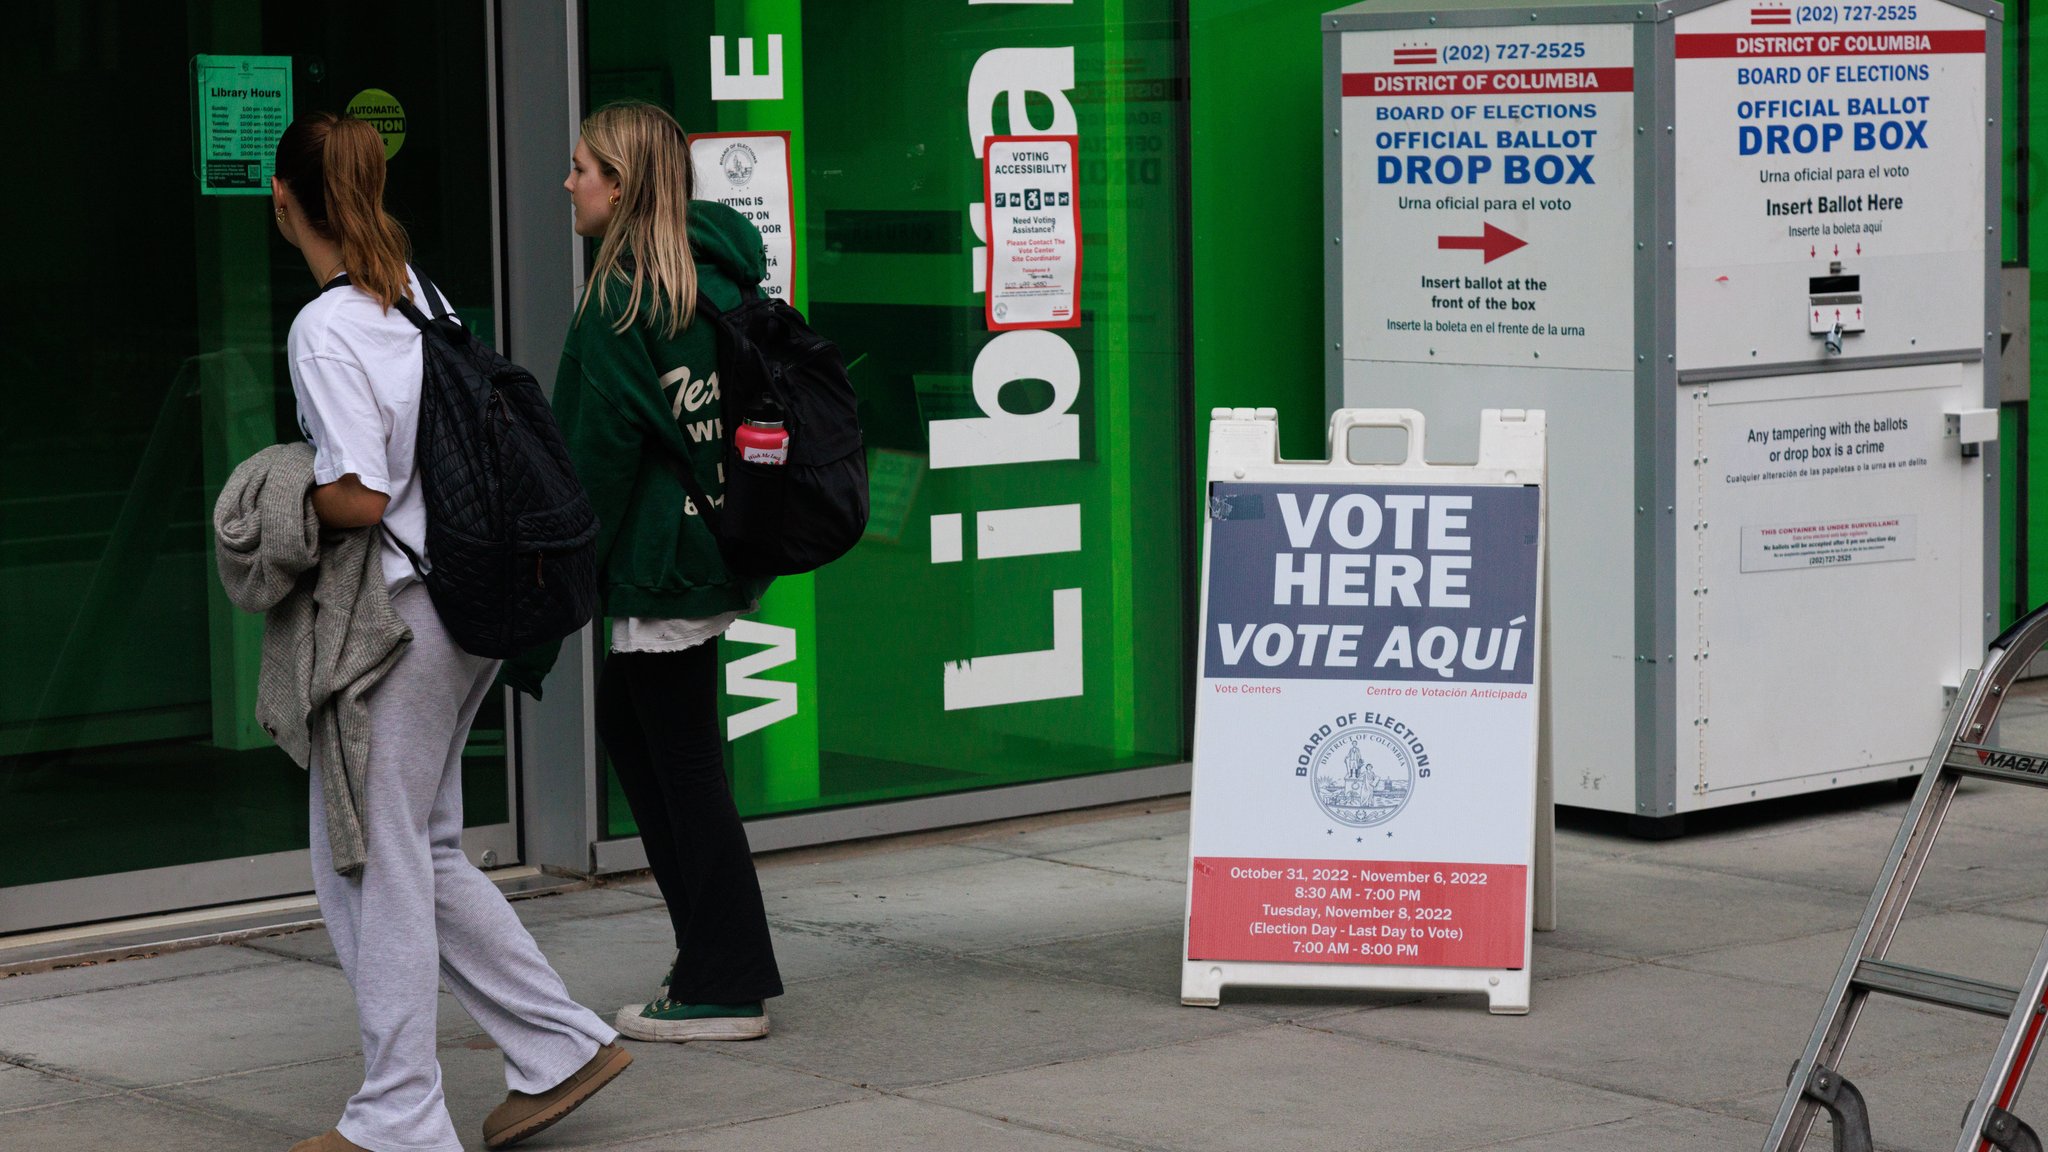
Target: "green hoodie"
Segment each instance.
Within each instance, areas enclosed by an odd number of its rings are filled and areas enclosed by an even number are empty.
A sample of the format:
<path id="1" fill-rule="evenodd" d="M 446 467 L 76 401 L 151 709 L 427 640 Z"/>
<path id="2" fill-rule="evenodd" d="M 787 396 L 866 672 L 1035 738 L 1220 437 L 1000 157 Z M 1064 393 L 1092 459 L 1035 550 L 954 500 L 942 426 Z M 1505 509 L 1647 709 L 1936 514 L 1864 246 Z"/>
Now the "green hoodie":
<path id="1" fill-rule="evenodd" d="M 644 321 L 618 334 L 628 292 L 615 282 L 591 301 L 567 337 L 551 401 L 578 475 L 588 492 L 601 526 L 596 540 L 606 615 L 697 619 L 753 606 L 771 578 L 735 576 L 726 569 L 713 537 L 674 472 L 672 460 L 688 459 L 701 486 L 717 504 L 723 502 L 722 455 L 727 431 L 717 379 L 717 345 L 713 323 L 703 316 L 669 339 Z M 689 238 L 702 292 L 720 310 L 738 306 L 742 284 L 758 284 L 766 271 L 762 238 L 753 224 L 735 210 L 715 202 L 691 201 L 688 212 Z M 506 667 L 506 681 L 537 696 L 538 681 L 555 660 L 554 648 L 522 656 Z"/>

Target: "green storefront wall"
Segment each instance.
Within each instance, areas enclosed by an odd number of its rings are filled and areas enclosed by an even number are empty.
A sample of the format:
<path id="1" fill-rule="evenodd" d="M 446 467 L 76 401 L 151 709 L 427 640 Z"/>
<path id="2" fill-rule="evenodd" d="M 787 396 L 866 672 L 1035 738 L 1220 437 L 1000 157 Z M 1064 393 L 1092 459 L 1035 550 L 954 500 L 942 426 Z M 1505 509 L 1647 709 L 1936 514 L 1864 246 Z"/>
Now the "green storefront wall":
<path id="1" fill-rule="evenodd" d="M 1185 25 L 1174 0 L 993 4 L 953 0 L 607 0 L 443 5 L 412 19 L 384 0 L 341 15 L 274 0 L 109 1 L 104 36 L 58 16 L 24 18 L 17 89 L 61 92 L 59 152 L 88 168 L 89 122 L 136 119 L 148 153 L 128 184 L 96 184 L 47 208 L 9 282 L 11 299 L 82 299 L 87 279 L 139 252 L 160 297 L 116 328 L 76 308 L 0 340 L 29 407 L 6 430 L 8 483 L 0 486 L 0 630 L 11 650 L 0 711 L 0 931 L 303 891 L 306 775 L 247 725 L 258 621 L 229 611 L 214 587 L 206 513 L 226 470 L 256 447 L 298 435 L 281 345 L 293 315 L 317 288 L 274 232 L 265 196 L 201 196 L 186 131 L 194 56 L 289 57 L 294 109 L 339 109 L 367 88 L 402 99 L 410 123 L 391 168 L 391 204 L 465 317 L 545 376 L 556 354 L 537 317 L 565 324 L 571 303 L 552 271 L 572 249 L 555 158 L 508 160 L 535 153 L 536 101 L 559 127 L 563 101 L 643 97 L 671 107 L 690 132 L 788 132 L 798 240 L 795 299 L 853 363 L 874 474 L 874 524 L 856 552 L 815 576 L 783 580 L 721 648 L 731 767 L 743 813 L 765 817 L 1173 765 L 1187 758 L 1188 438 Z M 975 283 L 982 135 L 1051 129 L 1077 134 L 1085 258 L 1078 329 L 991 333 Z M 475 856 L 588 868 L 588 841 L 633 833 L 623 803 L 573 808 L 584 787 L 573 689 L 553 746 L 530 739 L 541 708 L 510 716 L 495 697 L 464 762 Z M 1075 418 L 1075 449 L 1013 463 L 932 461 L 929 430 L 939 420 L 1027 420 L 1039 412 Z M 1039 510 L 1074 525 L 1078 541 L 984 547 L 989 515 Z M 774 98 L 713 99 L 712 74 L 762 71 L 772 39 L 783 57 Z M 1038 807 L 1076 802 L 1057 789 L 1032 792 Z M 129 212 L 133 191 L 173 212 Z M 934 529 L 957 532 L 959 549 L 934 548 Z"/>
<path id="2" fill-rule="evenodd" d="M 2034 202 L 2048 193 L 2048 170 L 2043 167 L 2043 154 L 2032 147 L 2031 136 L 2039 126 L 2048 126 L 2048 92 L 2034 84 L 2033 74 L 2048 68 L 2048 44 L 2032 38 L 2030 8 L 2025 2 L 2006 5 L 2005 75 L 2004 260 L 2030 267 L 2039 241 L 2048 240 L 2048 214 L 2034 211 Z M 2038 455 L 2048 448 L 2048 410 L 2031 402 L 2031 394 L 2048 374 L 2048 357 L 2030 349 L 2029 399 L 2020 413 L 2008 412 L 2000 430 L 2007 443 L 2006 461 L 2021 456 L 2023 468 L 2009 469 L 2002 492 L 2002 564 L 2008 620 L 2015 608 L 2028 609 L 2048 598 L 2048 502 L 2031 498 L 2034 484 L 2020 485 L 2037 474 L 2048 476 L 2048 462 L 2034 468 Z M 2036 331 L 2048 316 L 2048 286 L 2035 277 L 2030 280 L 2030 321 Z M 2025 428 L 2023 452 L 2014 450 L 2015 431 Z"/>
<path id="3" fill-rule="evenodd" d="M 857 5 L 779 0 L 590 0 L 585 6 L 586 105 L 639 97 L 672 109 L 687 131 L 790 132 L 798 243 L 796 304 L 842 347 L 860 396 L 874 482 L 874 518 L 855 553 L 814 576 L 779 580 L 753 622 L 723 642 L 731 766 L 743 815 L 765 816 L 1159 764 L 1185 758 L 1183 644 L 1186 414 L 1180 178 L 1180 32 L 1169 0 L 1110 0 L 1070 5 L 970 5 L 957 0 L 875 0 Z M 983 199 L 976 133 L 1047 131 L 1068 116 L 1079 139 L 1084 246 L 1081 328 L 1027 335 L 1071 349 L 1080 432 L 1076 457 L 975 467 L 934 467 L 928 430 L 932 421 L 990 416 L 976 393 L 976 367 L 1027 341 L 989 332 L 972 272 L 981 252 L 970 210 Z M 1080 548 L 1030 555 L 976 557 L 982 513 L 1071 506 L 1078 510 Z M 726 72 L 766 72 L 776 36 L 783 66 L 779 99 L 714 100 L 703 51 L 710 37 L 723 37 Z M 1054 366 L 998 382 L 997 404 L 1014 417 L 1055 403 Z M 753 731 L 732 722 L 783 697 L 774 684 L 794 684 L 795 710 Z M 958 523 L 968 543 L 960 560 L 937 560 L 932 534 Z M 615 837 L 635 830 L 614 785 L 601 826 Z M 982 690 L 953 690 L 980 665 Z M 1027 657 L 1072 648 L 1072 659 Z"/>
<path id="4" fill-rule="evenodd" d="M 1207 413 L 1218 406 L 1271 406 L 1280 412 L 1281 451 L 1290 458 L 1318 457 L 1324 453 L 1323 259 L 1322 42 L 1317 20 L 1332 5 L 1318 0 L 1188 0 L 1193 343 L 1196 434 L 1193 483 L 1197 483 L 1207 452 Z"/>

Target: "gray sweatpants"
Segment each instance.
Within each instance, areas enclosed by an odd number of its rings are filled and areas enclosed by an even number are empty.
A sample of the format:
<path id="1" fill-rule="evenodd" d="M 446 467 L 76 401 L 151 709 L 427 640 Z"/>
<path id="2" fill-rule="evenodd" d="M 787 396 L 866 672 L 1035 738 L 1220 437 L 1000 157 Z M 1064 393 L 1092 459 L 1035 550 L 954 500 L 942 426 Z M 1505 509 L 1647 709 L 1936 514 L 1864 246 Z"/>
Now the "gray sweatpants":
<path id="1" fill-rule="evenodd" d="M 333 872 L 317 764 L 311 787 L 311 851 L 316 897 L 343 968 L 355 991 L 365 1063 L 364 1081 L 337 1124 L 342 1136 L 374 1152 L 458 1152 L 461 1146 L 445 1106 L 437 1049 L 437 993 L 442 983 L 503 1052 L 509 1088 L 538 1094 L 564 1081 L 617 1035 L 599 1017 L 575 1003 L 505 899 L 461 852 L 462 806 L 460 755 L 471 723 L 493 681 L 498 663 L 463 653 L 444 629 L 422 584 L 412 583 L 395 595 L 394 606 L 415 636 L 386 678 L 367 697 L 371 725 L 365 827 L 369 863 L 357 879 Z"/>

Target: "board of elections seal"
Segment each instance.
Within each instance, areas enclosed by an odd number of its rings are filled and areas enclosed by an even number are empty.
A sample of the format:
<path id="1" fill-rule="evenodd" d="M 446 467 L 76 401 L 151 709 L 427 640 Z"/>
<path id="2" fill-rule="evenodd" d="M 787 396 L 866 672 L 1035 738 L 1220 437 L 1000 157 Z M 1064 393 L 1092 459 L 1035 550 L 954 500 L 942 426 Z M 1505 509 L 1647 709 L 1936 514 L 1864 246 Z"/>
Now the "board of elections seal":
<path id="1" fill-rule="evenodd" d="M 1306 773 L 1314 799 L 1324 813 L 1341 824 L 1355 828 L 1371 828 L 1394 819 L 1408 804 L 1418 777 L 1421 743 L 1407 725 L 1373 714 L 1345 718 L 1356 722 L 1333 730 L 1314 743 Z"/>
<path id="2" fill-rule="evenodd" d="M 726 148 L 720 158 L 720 169 L 733 187 L 741 187 L 749 183 L 757 164 L 757 156 L 749 146 L 743 143 L 734 143 Z"/>

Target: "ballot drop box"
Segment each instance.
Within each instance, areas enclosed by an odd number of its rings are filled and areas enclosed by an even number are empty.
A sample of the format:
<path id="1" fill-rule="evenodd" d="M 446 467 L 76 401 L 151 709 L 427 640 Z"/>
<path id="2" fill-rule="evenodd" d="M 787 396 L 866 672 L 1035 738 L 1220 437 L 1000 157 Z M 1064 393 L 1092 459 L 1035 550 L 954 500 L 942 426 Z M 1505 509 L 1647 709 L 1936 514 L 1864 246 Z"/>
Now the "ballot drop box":
<path id="1" fill-rule="evenodd" d="M 1328 406 L 1421 409 L 1442 431 L 1432 459 L 1474 458 L 1454 437 L 1477 408 L 1546 409 L 1549 421 L 1552 761 L 1557 803 L 1629 813 L 1646 833 L 1675 831 L 1687 811 L 1911 775 L 1929 752 L 1947 701 L 1994 628 L 1997 535 L 1995 371 L 1998 294 L 2000 4 L 1723 2 L 1494 4 L 1392 0 L 1358 4 L 1324 16 Z"/>

